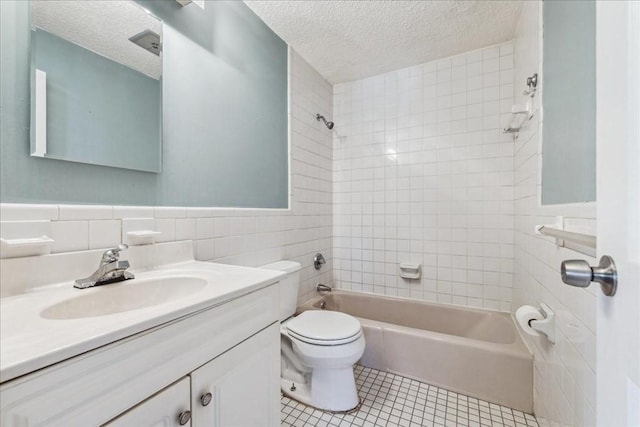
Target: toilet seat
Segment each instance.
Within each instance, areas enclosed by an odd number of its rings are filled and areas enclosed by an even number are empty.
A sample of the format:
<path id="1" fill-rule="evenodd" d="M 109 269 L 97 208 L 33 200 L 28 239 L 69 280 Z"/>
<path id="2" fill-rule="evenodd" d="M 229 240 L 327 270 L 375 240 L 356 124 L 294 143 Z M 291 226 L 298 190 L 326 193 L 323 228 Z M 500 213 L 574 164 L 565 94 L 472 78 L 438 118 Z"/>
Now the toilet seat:
<path id="1" fill-rule="evenodd" d="M 291 337 L 309 344 L 324 346 L 332 346 L 346 344 L 353 342 L 363 335 L 360 323 L 357 319 L 345 313 L 331 311 L 309 310 L 302 313 L 285 324 L 287 332 Z"/>

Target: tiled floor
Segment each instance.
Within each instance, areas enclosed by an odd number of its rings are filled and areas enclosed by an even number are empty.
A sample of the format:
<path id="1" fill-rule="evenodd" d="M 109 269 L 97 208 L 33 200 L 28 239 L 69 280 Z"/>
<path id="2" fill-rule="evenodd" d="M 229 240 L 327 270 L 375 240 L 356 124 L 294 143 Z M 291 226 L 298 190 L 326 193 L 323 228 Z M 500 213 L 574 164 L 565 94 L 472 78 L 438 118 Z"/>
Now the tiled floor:
<path id="1" fill-rule="evenodd" d="M 401 426 L 405 427 L 424 426 L 510 426 L 518 427 L 538 426 L 534 416 L 506 407 L 463 395 L 397 375 L 375 370 L 357 365 L 355 371 L 357 385 L 362 404 L 358 411 L 349 415 L 328 413 L 311 408 L 285 397 L 281 401 L 281 414 L 282 426 L 306 427 L 311 426 L 356 426 L 360 427 L 387 426 Z"/>

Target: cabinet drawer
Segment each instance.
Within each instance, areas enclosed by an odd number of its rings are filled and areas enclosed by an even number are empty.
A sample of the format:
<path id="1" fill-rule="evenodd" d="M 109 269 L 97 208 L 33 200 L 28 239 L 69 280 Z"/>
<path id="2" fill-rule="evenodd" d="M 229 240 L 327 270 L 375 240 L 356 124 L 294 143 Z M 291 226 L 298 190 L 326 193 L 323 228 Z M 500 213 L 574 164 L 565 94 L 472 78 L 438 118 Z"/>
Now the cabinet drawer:
<path id="1" fill-rule="evenodd" d="M 190 404 L 189 400 L 190 392 L 190 382 L 188 378 L 184 378 L 144 401 L 112 421 L 104 425 L 104 427 L 178 427 L 182 426 L 191 427 L 190 414 Z"/>

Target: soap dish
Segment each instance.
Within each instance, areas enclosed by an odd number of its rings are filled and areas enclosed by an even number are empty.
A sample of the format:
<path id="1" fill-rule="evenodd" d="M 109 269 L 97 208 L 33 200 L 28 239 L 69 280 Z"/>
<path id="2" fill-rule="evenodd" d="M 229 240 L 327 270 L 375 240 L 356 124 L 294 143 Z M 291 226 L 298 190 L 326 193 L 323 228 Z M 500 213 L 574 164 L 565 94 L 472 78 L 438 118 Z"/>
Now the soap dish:
<path id="1" fill-rule="evenodd" d="M 126 233 L 128 239 L 128 243 L 133 246 L 140 245 L 153 244 L 156 237 L 163 233 L 159 231 L 149 230 L 138 230 L 136 231 L 130 231 Z"/>
<path id="2" fill-rule="evenodd" d="M 50 254 L 54 240 L 45 235 L 34 238 L 28 238 L 10 239 L 0 238 L 1 258 L 10 258 L 45 255 Z"/>
<path id="3" fill-rule="evenodd" d="M 400 266 L 400 277 L 408 279 L 419 279 L 421 276 L 421 265 L 417 264 L 401 263 Z"/>

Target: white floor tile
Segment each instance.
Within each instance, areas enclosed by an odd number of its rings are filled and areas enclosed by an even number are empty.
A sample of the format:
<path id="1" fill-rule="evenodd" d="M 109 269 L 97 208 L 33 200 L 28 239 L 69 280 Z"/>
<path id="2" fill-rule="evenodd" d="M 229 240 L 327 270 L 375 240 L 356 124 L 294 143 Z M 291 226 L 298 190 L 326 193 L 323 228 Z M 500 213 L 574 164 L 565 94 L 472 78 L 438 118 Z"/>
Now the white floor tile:
<path id="1" fill-rule="evenodd" d="M 281 414 L 282 426 L 309 427 L 313 426 L 340 427 L 371 427 L 478 426 L 500 427 L 505 426 L 524 426 L 524 421 L 528 427 L 538 427 L 534 416 L 506 407 L 460 394 L 401 376 L 356 365 L 355 370 L 356 381 L 362 405 L 357 412 L 349 414 L 334 414 L 317 410 L 283 396 L 281 400 Z"/>

